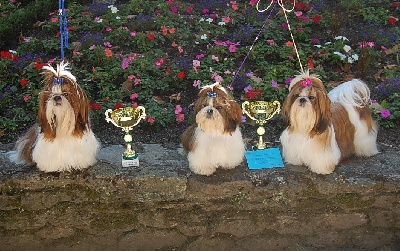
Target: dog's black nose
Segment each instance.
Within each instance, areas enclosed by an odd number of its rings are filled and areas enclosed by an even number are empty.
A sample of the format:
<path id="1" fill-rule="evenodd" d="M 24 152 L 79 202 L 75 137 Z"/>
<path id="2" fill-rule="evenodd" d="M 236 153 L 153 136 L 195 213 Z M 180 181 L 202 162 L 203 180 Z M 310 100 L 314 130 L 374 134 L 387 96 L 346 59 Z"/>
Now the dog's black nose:
<path id="1" fill-rule="evenodd" d="M 213 109 L 208 109 L 207 111 L 207 115 L 210 116 L 213 114 Z"/>
<path id="2" fill-rule="evenodd" d="M 58 103 L 61 102 L 62 99 L 61 96 L 55 96 L 54 95 L 53 100 Z"/>
<path id="3" fill-rule="evenodd" d="M 300 98 L 300 100 L 299 100 L 301 104 L 303 104 L 307 102 L 306 98 L 302 97 L 304 98 Z"/>

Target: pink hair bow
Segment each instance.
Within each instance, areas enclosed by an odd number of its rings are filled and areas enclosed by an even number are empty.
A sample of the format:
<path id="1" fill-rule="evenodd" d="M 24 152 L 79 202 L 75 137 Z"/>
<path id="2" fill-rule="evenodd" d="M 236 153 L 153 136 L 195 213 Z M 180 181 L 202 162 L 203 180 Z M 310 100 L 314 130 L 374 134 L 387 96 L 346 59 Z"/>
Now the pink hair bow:
<path id="1" fill-rule="evenodd" d="M 301 82 L 302 87 L 304 88 L 310 85 L 312 85 L 312 82 L 310 78 L 307 78 Z"/>

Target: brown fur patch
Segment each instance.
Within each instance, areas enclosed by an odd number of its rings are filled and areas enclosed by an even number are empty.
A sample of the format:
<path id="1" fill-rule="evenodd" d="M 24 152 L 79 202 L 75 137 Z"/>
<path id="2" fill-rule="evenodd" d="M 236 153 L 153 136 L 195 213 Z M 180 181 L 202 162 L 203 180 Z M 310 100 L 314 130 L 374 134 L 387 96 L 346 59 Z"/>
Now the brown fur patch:
<path id="1" fill-rule="evenodd" d="M 348 158 L 353 154 L 355 150 L 354 143 L 354 139 L 355 129 L 354 125 L 350 122 L 348 113 L 343 106 L 336 104 L 332 105 L 333 113 L 332 121 L 335 131 L 335 135 L 339 148 L 341 152 L 341 158 Z"/>

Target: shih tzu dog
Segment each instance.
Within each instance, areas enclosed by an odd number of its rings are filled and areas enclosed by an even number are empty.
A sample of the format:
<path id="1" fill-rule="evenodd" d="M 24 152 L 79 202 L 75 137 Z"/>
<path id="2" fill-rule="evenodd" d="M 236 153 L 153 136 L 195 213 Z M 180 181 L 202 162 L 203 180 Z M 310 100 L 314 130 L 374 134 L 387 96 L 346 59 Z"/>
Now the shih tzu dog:
<path id="1" fill-rule="evenodd" d="M 343 83 L 327 93 L 321 80 L 315 75 L 310 75 L 308 71 L 299 75 L 292 80 L 289 87 L 289 94 L 284 102 L 282 112 L 283 119 L 288 125 L 281 135 L 282 153 L 285 162 L 295 165 L 306 165 L 312 171 L 319 174 L 328 174 L 333 172 L 339 161 L 347 158 L 354 154 L 358 156 L 371 156 L 378 153 L 376 142 L 378 128 L 372 118 L 369 106 L 370 98 L 370 91 L 367 85 L 360 80 L 356 79 Z"/>
<path id="2" fill-rule="evenodd" d="M 83 89 L 77 84 L 76 79 L 67 69 L 68 64 L 62 63 L 58 64 L 56 69 L 50 66 L 44 66 L 42 69 L 44 88 L 39 96 L 39 106 L 38 110 L 37 123 L 30 128 L 25 135 L 20 138 L 16 143 L 15 150 L 9 153 L 10 159 L 18 164 L 36 165 L 39 170 L 46 172 L 57 172 L 84 169 L 96 163 L 96 155 L 99 147 L 99 143 L 92 131 L 90 127 L 89 114 L 89 103 L 86 95 Z"/>
<path id="3" fill-rule="evenodd" d="M 199 93 L 194 106 L 194 111 L 196 116 L 195 123 L 186 129 L 181 136 L 181 140 L 183 147 L 188 153 L 189 168 L 195 173 L 208 176 L 213 174 L 218 167 L 225 169 L 230 169 L 234 168 L 241 163 L 244 157 L 245 147 L 239 125 L 241 123 L 242 113 L 240 105 L 236 102 L 220 84 L 216 83 L 202 88 Z"/>

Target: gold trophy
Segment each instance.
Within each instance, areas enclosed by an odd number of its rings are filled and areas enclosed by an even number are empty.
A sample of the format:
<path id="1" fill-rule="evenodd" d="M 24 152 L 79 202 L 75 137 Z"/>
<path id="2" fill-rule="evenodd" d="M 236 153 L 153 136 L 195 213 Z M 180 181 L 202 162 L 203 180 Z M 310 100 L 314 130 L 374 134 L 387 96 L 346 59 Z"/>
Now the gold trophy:
<path id="1" fill-rule="evenodd" d="M 266 144 L 263 140 L 263 136 L 265 133 L 265 129 L 263 125 L 269 120 L 276 114 L 280 112 L 280 102 L 278 101 L 271 102 L 263 101 L 246 101 L 242 103 L 242 109 L 243 113 L 247 115 L 251 119 L 256 121 L 259 126 L 257 130 L 257 134 L 259 135 L 258 143 L 256 145 L 257 149 L 266 149 Z"/>
<path id="2" fill-rule="evenodd" d="M 126 148 L 122 156 L 122 166 L 124 167 L 139 166 L 139 161 L 138 154 L 132 148 L 132 136 L 130 132 L 140 121 L 146 117 L 145 108 L 141 106 L 136 107 L 138 108 L 129 107 L 121 108 L 114 110 L 110 109 L 106 110 L 105 114 L 107 122 L 112 122 L 116 126 L 121 128 L 125 133 L 124 140 L 126 143 Z"/>

